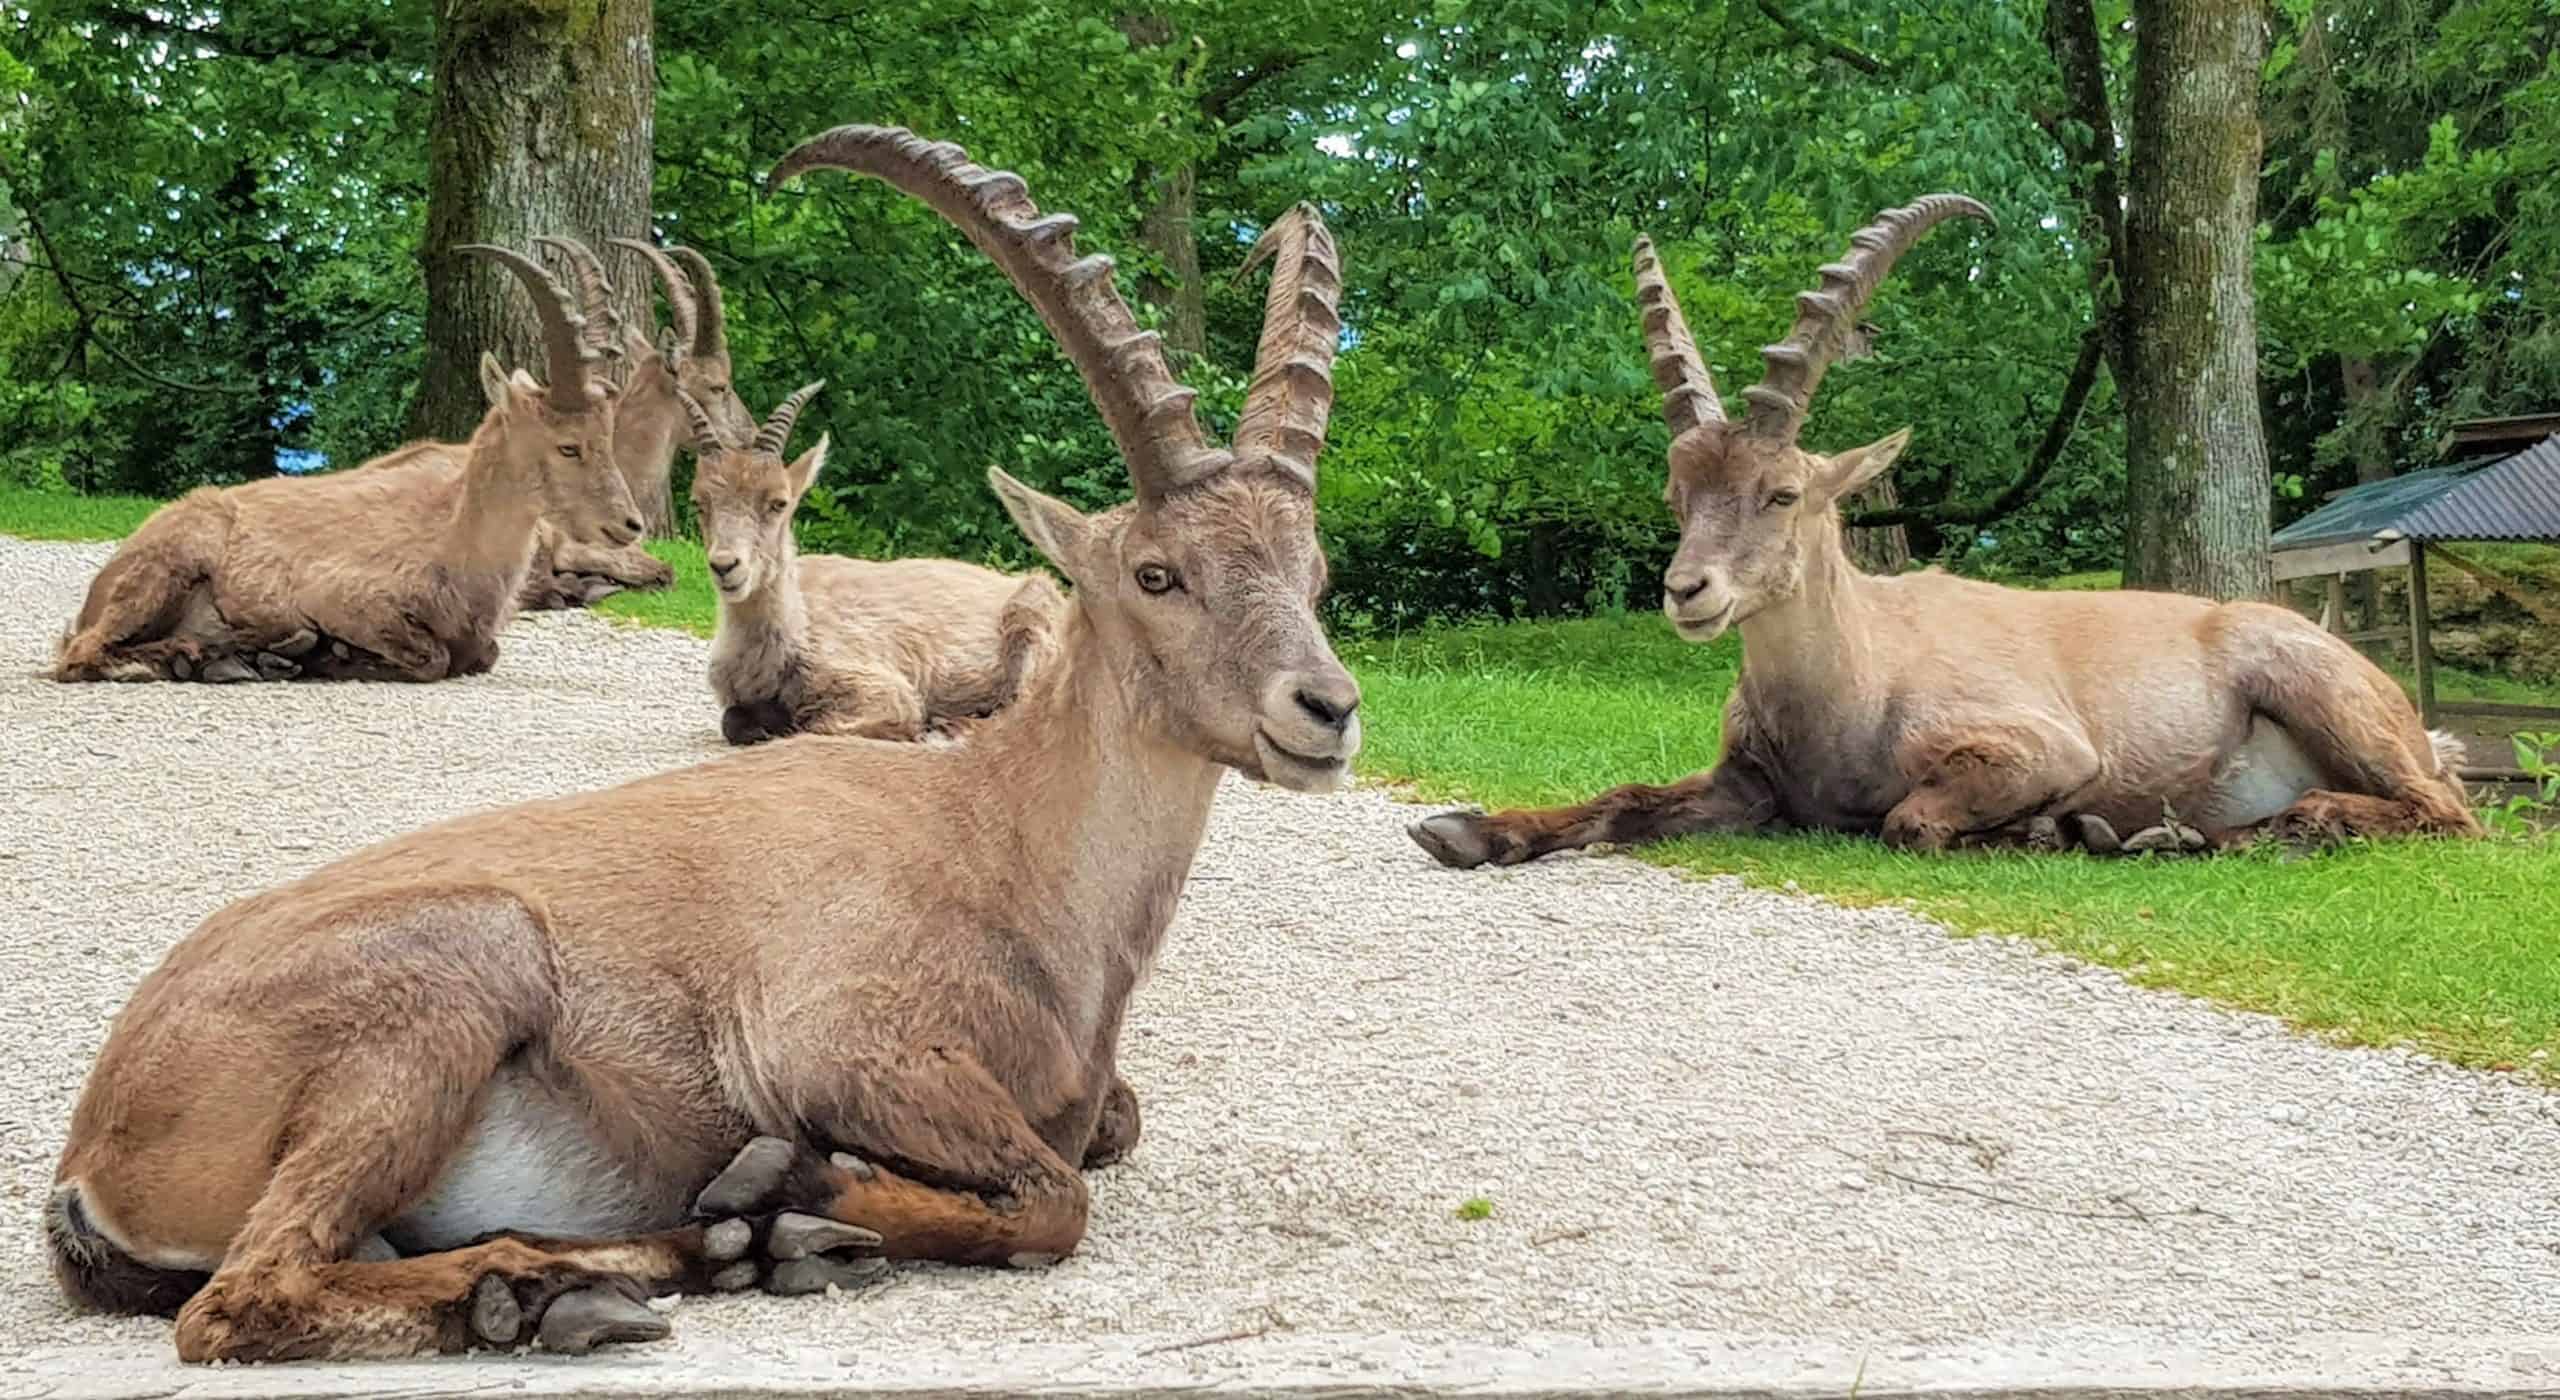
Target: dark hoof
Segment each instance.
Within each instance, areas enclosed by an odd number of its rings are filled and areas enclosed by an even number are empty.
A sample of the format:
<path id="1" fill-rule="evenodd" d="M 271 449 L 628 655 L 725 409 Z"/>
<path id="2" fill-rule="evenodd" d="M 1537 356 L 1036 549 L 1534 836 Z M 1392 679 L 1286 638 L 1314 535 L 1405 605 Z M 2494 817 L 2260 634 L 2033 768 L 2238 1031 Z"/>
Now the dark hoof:
<path id="1" fill-rule="evenodd" d="M 2168 853 L 2190 853 L 2203 851 L 2208 844 L 2202 833 L 2196 829 L 2171 820 L 2143 830 L 2125 839 L 2122 849 L 2127 853 L 2163 852 Z"/>
<path id="2" fill-rule="evenodd" d="M 545 1350 L 570 1355 L 583 1355 L 602 1345 L 660 1340 L 672 1334 L 670 1325 L 646 1303 L 609 1288 L 588 1287 L 560 1295 L 544 1311 L 536 1333 Z"/>
<path id="3" fill-rule="evenodd" d="M 739 1292 L 755 1286 L 760 1276 L 759 1266 L 753 1261 L 741 1260 L 722 1269 L 711 1277 L 709 1285 L 714 1292 Z"/>
<path id="4" fill-rule="evenodd" d="M 483 1276 L 475 1286 L 472 1299 L 471 1326 L 473 1333 L 485 1343 L 503 1346 L 515 1344 L 523 1331 L 523 1311 L 512 1289 L 505 1280 L 493 1274 Z"/>
<path id="5" fill-rule="evenodd" d="M 753 1214 L 766 1205 L 782 1187 L 801 1150 L 793 1143 L 776 1137 L 762 1136 L 752 1139 L 698 1196 L 693 1209 L 700 1217 L 724 1217 Z"/>
<path id="6" fill-rule="evenodd" d="M 270 644 L 267 650 L 280 656 L 298 660 L 308 655 L 320 645 L 320 635 L 313 629 L 301 628 Z"/>
<path id="7" fill-rule="evenodd" d="M 277 653 L 263 651 L 256 654 L 254 664 L 260 679 L 268 681 L 278 681 L 291 679 L 299 675 L 302 669 L 299 663 Z"/>
<path id="8" fill-rule="evenodd" d="M 819 1254 L 784 1261 L 774 1266 L 765 1283 L 766 1291 L 781 1296 L 798 1296 L 823 1292 L 830 1286 L 849 1289 L 879 1277 L 888 1270 L 887 1261 L 877 1258 L 843 1258 Z"/>
<path id="9" fill-rule="evenodd" d="M 2064 842 L 2058 823 L 2051 816 L 2039 816 L 2029 820 L 2025 838 L 2026 845 L 2030 850 L 2048 852 L 2062 849 Z"/>
<path id="10" fill-rule="evenodd" d="M 775 1260 L 788 1261 L 847 1247 L 878 1247 L 883 1239 L 876 1231 L 832 1219 L 786 1211 L 772 1222 L 767 1242 L 767 1253 Z"/>
<path id="11" fill-rule="evenodd" d="M 577 606 L 586 606 L 624 590 L 624 585 L 614 580 L 602 577 L 583 577 L 577 582 L 575 593 Z"/>
<path id="12" fill-rule="evenodd" d="M 2083 846 L 2090 852 L 2101 854 L 2115 854 L 2124 850 L 2124 844 L 2111 824 L 2097 814 L 2081 813 L 2074 817 Z"/>
<path id="13" fill-rule="evenodd" d="M 207 683 L 222 684 L 255 681 L 260 679 L 258 672 L 249 662 L 236 655 L 225 655 L 206 662 L 198 678 Z"/>
<path id="14" fill-rule="evenodd" d="M 861 1181 L 869 1181 L 875 1179 L 876 1171 L 868 1162 L 850 1153 L 839 1151 L 830 1154 L 830 1163 Z"/>
<path id="15" fill-rule="evenodd" d="M 1483 818 L 1479 813 L 1451 812 L 1430 817 L 1408 826 L 1408 835 L 1443 866 L 1460 869 L 1476 868 L 1492 858 L 1492 846 L 1483 829 Z"/>
<path id="16" fill-rule="evenodd" d="M 177 680 L 184 681 L 193 679 L 194 664 L 190 658 L 183 654 L 171 655 L 168 665 L 171 676 Z"/>

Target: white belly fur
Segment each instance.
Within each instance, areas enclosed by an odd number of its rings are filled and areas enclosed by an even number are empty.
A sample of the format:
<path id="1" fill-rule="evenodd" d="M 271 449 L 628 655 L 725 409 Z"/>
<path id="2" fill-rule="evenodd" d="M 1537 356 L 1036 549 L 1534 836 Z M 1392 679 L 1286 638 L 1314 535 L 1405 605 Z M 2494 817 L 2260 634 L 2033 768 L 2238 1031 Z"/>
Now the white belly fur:
<path id="1" fill-rule="evenodd" d="M 2215 773 L 2208 808 L 2199 818 L 2208 827 L 2228 829 L 2256 825 L 2287 809 L 2302 793 L 2323 786 L 2322 774 L 2284 728 L 2262 716 L 2253 716 L 2243 742 L 2225 757 Z"/>
<path id="2" fill-rule="evenodd" d="M 405 1255 L 452 1248 L 497 1230 L 568 1238 L 615 1239 L 667 1225 L 643 1189 L 594 1137 L 577 1113 L 522 1076 L 503 1071 L 491 1085 L 468 1135 L 425 1196 L 382 1232 Z"/>

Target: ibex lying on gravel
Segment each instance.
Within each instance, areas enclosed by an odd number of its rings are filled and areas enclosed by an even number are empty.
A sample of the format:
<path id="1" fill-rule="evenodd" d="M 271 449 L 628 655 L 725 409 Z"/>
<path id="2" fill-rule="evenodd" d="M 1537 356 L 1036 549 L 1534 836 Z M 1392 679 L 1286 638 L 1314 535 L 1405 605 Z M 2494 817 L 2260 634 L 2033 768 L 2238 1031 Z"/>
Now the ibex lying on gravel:
<path id="1" fill-rule="evenodd" d="M 637 336 L 632 350 L 634 369 L 624 394 L 631 401 L 624 410 L 637 425 L 631 438 L 617 437 L 617 452 L 652 537 L 673 532 L 672 465 L 687 413 L 679 407 L 679 394 L 691 398 L 708 416 L 721 442 L 747 441 L 757 426 L 732 385 L 732 364 L 725 333 L 725 310 L 715 273 L 701 252 L 680 246 L 663 253 L 645 242 L 618 238 L 609 241 L 642 257 L 663 285 L 671 324 L 663 338 L 652 332 Z"/>
<path id="2" fill-rule="evenodd" d="M 710 418 L 690 400 L 698 463 L 692 490 L 720 609 L 709 670 L 727 741 L 745 745 L 804 731 L 898 740 L 921 739 L 929 728 L 992 714 L 1009 701 L 1020 679 L 1010 674 L 1006 638 L 1034 626 L 1056 594 L 1045 576 L 1017 577 L 951 559 L 877 561 L 796 553 L 792 512 L 825 464 L 825 437 L 790 464 L 781 457 L 797 414 L 821 386 L 811 383 L 782 402 L 747 447 L 727 447 Z M 1002 618 L 1019 593 L 1024 614 L 1006 628 Z"/>
<path id="3" fill-rule="evenodd" d="M 540 521 L 629 544 L 642 525 L 611 459 L 613 400 L 591 390 L 590 371 L 599 358 L 561 292 L 529 259 L 512 251 L 473 244 L 460 250 L 500 261 L 517 273 L 534 296 L 550 361 L 548 389 L 484 356 L 481 375 L 491 409 L 452 470 L 438 472 L 368 469 L 197 490 L 154 513 L 103 566 L 58 654 L 54 674 L 63 681 L 166 678 L 229 681 L 308 676 L 428 681 L 487 670 L 498 654 L 497 634 L 514 612 Z"/>
<path id="4" fill-rule="evenodd" d="M 2031 592 L 1930 573 L 1866 577 L 1846 560 L 1835 503 L 1891 466 L 1909 432 L 1828 457 L 1796 445 L 1817 384 L 1889 266 L 1929 228 L 1951 215 L 1990 216 L 1971 198 L 1938 194 L 1880 216 L 1804 296 L 1790 338 L 1769 349 L 1744 422 L 1729 422 L 1649 241 L 1635 247 L 1644 332 L 1671 431 L 1668 501 L 1681 523 L 1681 541 L 1665 576 L 1665 610 L 1681 638 L 1703 643 L 1739 625 L 1746 664 L 1724 715 L 1723 758 L 1714 770 L 1665 787 L 1626 785 L 1578 807 L 1437 815 L 1412 827 L 1413 838 L 1445 865 L 1511 864 L 1585 845 L 1787 825 L 1861 833 L 1924 851 L 1975 840 L 2051 845 L 2075 835 L 2094 849 L 2204 849 L 2267 827 L 2285 838 L 2480 831 L 2444 753 L 2392 680 L 2346 644 L 2285 608 L 2138 592 Z"/>
<path id="5" fill-rule="evenodd" d="M 1334 786 L 1359 745 L 1358 688 L 1329 648 L 1313 610 L 1326 573 L 1314 529 L 1314 463 L 1329 412 L 1339 278 L 1332 241 L 1311 212 L 1284 222 L 1255 383 L 1231 452 L 1207 440 L 1180 385 L 1115 290 L 1108 258 L 1077 256 L 1067 215 L 1040 215 L 1019 179 L 898 129 L 848 126 L 811 139 L 780 162 L 776 181 L 824 166 L 872 174 L 929 203 L 1007 271 L 1079 368 L 1128 465 L 1136 501 L 1090 518 L 993 470 L 992 484 L 1023 531 L 1077 585 L 1023 697 L 959 746 L 898 745 L 813 735 L 593 794 L 470 816 L 371 848 L 217 913 L 173 950 L 119 1016 L 77 1108 L 46 1215 L 51 1259 L 66 1292 L 92 1307 L 177 1312 L 176 1346 L 186 1360 L 388 1357 L 539 1340 L 558 1351 L 665 1335 L 643 1292 L 751 1286 L 802 1292 L 857 1277 L 874 1256 L 1027 1266 L 1071 1252 L 1086 1229 L 1085 1167 L 1126 1152 L 1139 1130 L 1136 1101 L 1114 1067 L 1125 1003 L 1158 954 L 1226 768 L 1303 791 Z"/>

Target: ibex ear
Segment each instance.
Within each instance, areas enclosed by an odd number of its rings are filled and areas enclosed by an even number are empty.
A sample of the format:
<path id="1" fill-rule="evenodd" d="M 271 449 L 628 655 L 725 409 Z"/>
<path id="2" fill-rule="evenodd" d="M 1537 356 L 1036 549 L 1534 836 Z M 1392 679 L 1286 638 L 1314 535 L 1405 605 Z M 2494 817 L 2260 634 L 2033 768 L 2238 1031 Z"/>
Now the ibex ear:
<path id="1" fill-rule="evenodd" d="M 635 327 L 626 325 L 622 329 L 624 356 L 630 362 L 636 365 L 649 359 L 657 353 L 647 337 Z"/>
<path id="2" fill-rule="evenodd" d="M 1905 427 L 1876 442 L 1836 454 L 1830 458 L 1831 474 L 1824 488 L 1832 499 L 1842 498 L 1861 488 L 1889 469 L 1903 452 L 1911 436 L 1911 428 Z"/>
<path id="3" fill-rule="evenodd" d="M 491 408 L 505 407 L 509 399 L 510 380 L 507 373 L 492 353 L 484 351 L 479 363 L 479 372 L 485 399 Z"/>
<path id="4" fill-rule="evenodd" d="M 829 448 L 829 435 L 822 433 L 821 437 L 788 467 L 788 481 L 794 500 L 806 493 L 823 469 Z"/>
<path id="5" fill-rule="evenodd" d="M 1071 580 L 1081 584 L 1085 579 L 1092 530 L 1087 518 L 1068 504 L 1030 488 L 996 467 L 988 468 L 989 483 L 1024 536 Z"/>

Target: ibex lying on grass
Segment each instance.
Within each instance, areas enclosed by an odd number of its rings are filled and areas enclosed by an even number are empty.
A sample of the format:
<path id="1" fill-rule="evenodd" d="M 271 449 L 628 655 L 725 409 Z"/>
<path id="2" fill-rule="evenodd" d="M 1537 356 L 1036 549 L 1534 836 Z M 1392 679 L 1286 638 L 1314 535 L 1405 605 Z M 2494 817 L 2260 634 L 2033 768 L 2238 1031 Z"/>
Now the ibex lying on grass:
<path id="1" fill-rule="evenodd" d="M 611 389 L 616 401 L 613 458 L 636 504 L 664 497 L 682 411 L 676 398 L 681 384 L 690 378 L 707 396 L 697 401 L 720 422 L 745 422 L 745 409 L 729 386 L 725 348 L 714 357 L 678 360 L 672 342 L 663 350 L 649 335 L 626 328 L 612 304 L 613 289 L 595 253 L 571 239 L 538 236 L 536 243 L 561 256 L 579 290 L 582 343 L 621 371 Z M 672 569 L 634 543 L 584 529 L 573 519 L 546 519 L 538 531 L 536 547 L 518 602 L 527 611 L 579 608 L 619 591 L 663 588 L 673 581 Z M 460 473 L 468 452 L 464 445 L 427 442 L 410 445 L 365 464 L 368 468 Z M 689 289 L 670 267 L 669 299 L 691 310 Z M 652 251 L 651 266 L 664 264 Z"/>
<path id="2" fill-rule="evenodd" d="M 1008 702 L 1020 679 L 1009 674 L 1003 614 L 1018 592 L 1031 615 L 1015 620 L 1013 631 L 1032 626 L 1055 590 L 1045 577 L 1022 578 L 951 559 L 877 561 L 796 553 L 792 512 L 825 464 L 825 437 L 788 465 L 781 456 L 798 413 L 821 386 L 812 383 L 785 399 L 746 447 L 727 447 L 707 414 L 687 399 L 696 436 L 697 468 L 692 490 L 720 609 L 709 669 L 727 741 L 745 745 L 804 731 L 898 740 L 921 739 L 930 728 L 991 714 Z"/>
<path id="3" fill-rule="evenodd" d="M 1329 412 L 1339 278 L 1332 242 L 1311 212 L 1284 222 L 1259 365 L 1232 451 L 1217 447 L 1114 287 L 1108 258 L 1077 256 L 1067 215 L 1040 215 L 1020 180 L 899 129 L 851 126 L 815 137 L 783 159 L 774 180 L 824 166 L 872 174 L 929 203 L 1001 265 L 1069 352 L 1124 456 L 1137 499 L 1094 518 L 990 471 L 1015 522 L 1077 586 L 1023 697 L 959 746 L 900 745 L 812 735 L 601 792 L 466 817 L 374 847 L 218 912 L 172 951 L 119 1016 L 77 1106 L 46 1221 L 55 1274 L 73 1299 L 101 1308 L 174 1312 L 186 1360 L 388 1357 L 539 1340 L 560 1351 L 665 1334 L 642 1292 L 751 1286 L 804 1292 L 857 1276 L 865 1255 L 1021 1266 L 1074 1250 L 1087 1226 L 1083 1167 L 1126 1152 L 1140 1127 L 1135 1099 L 1114 1068 L 1125 1003 L 1159 952 L 1225 769 L 1304 791 L 1335 785 L 1359 744 L 1358 688 L 1328 646 L 1313 609 L 1326 575 L 1314 528 L 1314 462 Z"/>
<path id="4" fill-rule="evenodd" d="M 531 291 L 544 329 L 550 376 L 548 388 L 484 355 L 481 374 L 491 410 L 449 472 L 362 470 L 197 490 L 154 513 L 103 566 L 58 653 L 54 675 L 64 681 L 167 678 L 229 681 L 309 676 L 428 681 L 487 670 L 498 654 L 497 634 L 513 614 L 541 520 L 628 544 L 642 525 L 611 459 L 613 400 L 590 389 L 597 358 L 559 288 L 520 253 L 473 244 L 460 250 L 508 265 Z"/>
<path id="5" fill-rule="evenodd" d="M 1889 468 L 1909 431 L 1828 457 L 1796 445 L 1817 384 L 1888 267 L 1931 226 L 1950 216 L 1990 217 L 1973 199 L 1939 194 L 1884 214 L 1800 301 L 1792 335 L 1764 352 L 1767 370 L 1741 423 L 1729 422 L 1649 241 L 1636 243 L 1635 262 L 1646 340 L 1671 432 L 1668 497 L 1682 536 L 1665 576 L 1665 611 L 1682 638 L 1703 643 L 1739 625 L 1746 664 L 1724 715 L 1723 758 L 1714 770 L 1665 787 L 1625 786 L 1577 807 L 1436 815 L 1410 829 L 1415 840 L 1446 865 L 1512 864 L 1562 849 L 1786 825 L 1880 835 L 1893 845 L 1930 851 L 1974 840 L 2050 845 L 2075 834 L 2094 849 L 2196 849 L 2230 842 L 2265 825 L 2286 838 L 2480 831 L 2443 752 L 2391 679 L 2343 642 L 2285 608 L 2146 592 L 2026 592 L 1934 573 L 1870 578 L 1845 559 L 1836 502 Z"/>

